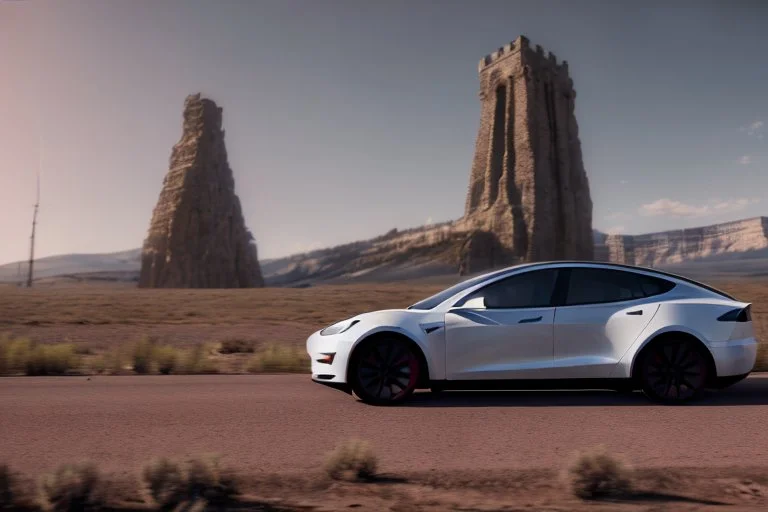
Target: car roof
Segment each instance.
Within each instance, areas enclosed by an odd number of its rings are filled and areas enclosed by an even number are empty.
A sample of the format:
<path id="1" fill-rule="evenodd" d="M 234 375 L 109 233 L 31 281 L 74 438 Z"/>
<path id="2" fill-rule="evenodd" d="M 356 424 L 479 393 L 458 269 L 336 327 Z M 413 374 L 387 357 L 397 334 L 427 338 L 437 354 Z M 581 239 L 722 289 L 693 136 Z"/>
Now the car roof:
<path id="1" fill-rule="evenodd" d="M 580 266 L 582 265 L 610 269 L 638 271 L 656 275 L 680 281 L 703 289 L 734 301 L 738 299 L 720 290 L 695 280 L 673 273 L 653 268 L 633 265 L 610 262 L 582 260 L 551 260 L 521 264 L 494 271 L 486 274 L 488 279 L 518 270 L 529 269 L 565 266 Z"/>

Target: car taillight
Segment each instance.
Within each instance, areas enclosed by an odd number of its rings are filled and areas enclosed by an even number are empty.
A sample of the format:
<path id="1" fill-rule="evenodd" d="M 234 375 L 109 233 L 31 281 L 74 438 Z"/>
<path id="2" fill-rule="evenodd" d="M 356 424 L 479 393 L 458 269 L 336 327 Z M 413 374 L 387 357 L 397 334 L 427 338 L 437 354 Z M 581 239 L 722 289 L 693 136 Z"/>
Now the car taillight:
<path id="1" fill-rule="evenodd" d="M 729 311 L 717 318 L 719 321 L 730 322 L 749 322 L 752 320 L 751 315 L 751 305 L 749 305 L 744 308 L 740 308 Z"/>

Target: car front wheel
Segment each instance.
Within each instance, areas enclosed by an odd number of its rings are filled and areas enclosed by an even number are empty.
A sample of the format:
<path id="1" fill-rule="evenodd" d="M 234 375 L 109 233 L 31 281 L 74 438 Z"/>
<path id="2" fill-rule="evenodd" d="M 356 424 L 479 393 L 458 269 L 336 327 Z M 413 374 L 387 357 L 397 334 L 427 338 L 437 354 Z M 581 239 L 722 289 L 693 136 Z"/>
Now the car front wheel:
<path id="1" fill-rule="evenodd" d="M 379 338 L 365 343 L 356 352 L 350 374 L 351 380 L 350 384 L 355 395 L 364 402 L 377 405 L 389 405 L 401 402 L 410 396 L 415 389 L 419 378 L 419 359 L 410 345 L 405 341 L 395 338 Z"/>
<path id="2" fill-rule="evenodd" d="M 643 390 L 651 399 L 667 403 L 684 403 L 696 398 L 704 388 L 708 375 L 708 365 L 701 348 L 691 341 L 685 340 L 670 340 L 658 343 L 648 349 L 642 365 L 642 378 Z"/>

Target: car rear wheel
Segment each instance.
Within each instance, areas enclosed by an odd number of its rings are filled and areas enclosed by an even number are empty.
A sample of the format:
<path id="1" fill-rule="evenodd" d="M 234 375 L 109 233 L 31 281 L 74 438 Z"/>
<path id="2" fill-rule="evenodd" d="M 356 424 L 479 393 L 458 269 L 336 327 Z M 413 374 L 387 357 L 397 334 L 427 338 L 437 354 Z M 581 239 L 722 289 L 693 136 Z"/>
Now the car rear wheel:
<path id="1" fill-rule="evenodd" d="M 687 340 L 671 340 L 658 343 L 649 348 L 645 356 L 642 367 L 642 379 L 643 389 L 646 395 L 655 400 L 667 403 L 684 403 L 697 397 L 703 389 L 708 377 L 708 366 L 706 358 L 701 348 L 694 342 Z"/>
<path id="2" fill-rule="evenodd" d="M 419 371 L 420 367 L 418 357 L 410 345 L 405 341 L 395 338 L 380 338 L 366 343 L 356 351 L 355 357 L 351 373 L 351 386 L 355 395 L 364 402 L 377 405 L 389 405 L 401 402 L 410 396 L 415 389 L 419 379 Z"/>

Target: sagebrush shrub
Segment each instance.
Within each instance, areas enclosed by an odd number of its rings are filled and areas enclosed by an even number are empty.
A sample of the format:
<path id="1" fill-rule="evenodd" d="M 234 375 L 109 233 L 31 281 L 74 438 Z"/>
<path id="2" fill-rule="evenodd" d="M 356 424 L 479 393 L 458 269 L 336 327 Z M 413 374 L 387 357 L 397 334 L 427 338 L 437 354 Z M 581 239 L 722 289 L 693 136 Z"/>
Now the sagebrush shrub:
<path id="1" fill-rule="evenodd" d="M 350 440 L 337 446 L 335 450 L 329 454 L 326 460 L 325 467 L 326 473 L 333 479 L 362 480 L 369 480 L 375 477 L 378 462 L 377 458 L 368 442 L 359 440 Z"/>
<path id="2" fill-rule="evenodd" d="M 305 372 L 310 369 L 310 362 L 308 354 L 301 348 L 292 347 L 279 344 L 270 344 L 252 357 L 248 365 L 247 370 L 252 373 L 269 372 L 283 372 L 288 373 Z"/>
<path id="3" fill-rule="evenodd" d="M 18 365 L 23 358 L 24 364 L 24 370 L 27 376 L 65 375 L 69 370 L 76 367 L 78 359 L 72 344 L 30 344 L 26 354 L 22 354 L 23 346 L 18 346 L 15 355 L 15 360 L 14 364 Z"/>
<path id="4" fill-rule="evenodd" d="M 159 459 L 152 462 L 144 468 L 142 475 L 145 483 L 154 502 L 162 509 L 171 509 L 182 503 L 204 502 L 210 505 L 222 504 L 238 493 L 236 482 L 234 478 L 221 470 L 217 458 L 210 456 L 190 459 L 184 466 L 169 459 Z"/>
<path id="5" fill-rule="evenodd" d="M 44 508 L 57 512 L 68 512 L 97 510 L 103 506 L 103 500 L 99 493 L 100 475 L 96 466 L 91 463 L 82 463 L 80 464 L 65 464 L 59 467 L 52 473 L 43 477 L 41 481 L 41 500 Z"/>
<path id="6" fill-rule="evenodd" d="M 179 357 L 177 349 L 170 346 L 162 346 L 156 348 L 154 357 L 157 364 L 157 368 L 160 373 L 165 375 L 173 373 L 177 369 Z"/>
<path id="7" fill-rule="evenodd" d="M 145 374 L 150 373 L 153 359 L 154 344 L 148 337 L 144 337 L 135 343 L 132 352 L 132 363 L 133 371 L 138 374 Z"/>
<path id="8" fill-rule="evenodd" d="M 16 498 L 15 493 L 15 478 L 9 468 L 6 464 L 0 464 L 0 510 L 6 510 L 14 508 Z"/>
<path id="9" fill-rule="evenodd" d="M 214 456 L 206 456 L 190 460 L 187 465 L 187 491 L 191 499 L 196 499 L 201 498 L 210 504 L 216 504 L 224 502 L 237 494 L 237 486 L 234 478 L 230 475 L 222 471 L 218 459 Z"/>
<path id="10" fill-rule="evenodd" d="M 180 465 L 175 462 L 165 458 L 161 458 L 151 462 L 144 467 L 142 474 L 143 479 L 154 502 L 163 509 L 174 507 L 183 501 L 185 497 L 185 484 L 186 478 Z"/>
<path id="11" fill-rule="evenodd" d="M 611 455 L 602 446 L 596 449 L 578 454 L 568 468 L 566 474 L 566 480 L 572 492 L 577 496 L 583 499 L 597 499 L 610 496 L 620 496 L 627 493 L 631 488 L 631 471 L 621 459 Z"/>
<path id="12" fill-rule="evenodd" d="M 181 369 L 183 373 L 197 374 L 216 373 L 217 369 L 213 362 L 208 357 L 208 347 L 204 344 L 200 343 L 187 350 L 182 360 Z"/>

